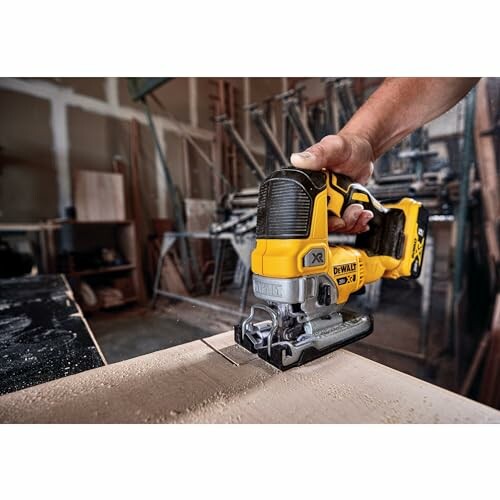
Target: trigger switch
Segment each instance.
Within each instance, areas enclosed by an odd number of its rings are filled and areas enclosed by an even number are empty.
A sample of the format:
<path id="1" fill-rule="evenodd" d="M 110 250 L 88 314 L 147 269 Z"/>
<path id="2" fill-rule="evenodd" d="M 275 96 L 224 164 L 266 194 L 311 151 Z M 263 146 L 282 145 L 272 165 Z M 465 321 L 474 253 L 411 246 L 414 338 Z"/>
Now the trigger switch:
<path id="1" fill-rule="evenodd" d="M 330 285 L 326 284 L 322 284 L 319 288 L 318 293 L 318 304 L 328 306 L 331 304 L 331 289 Z"/>

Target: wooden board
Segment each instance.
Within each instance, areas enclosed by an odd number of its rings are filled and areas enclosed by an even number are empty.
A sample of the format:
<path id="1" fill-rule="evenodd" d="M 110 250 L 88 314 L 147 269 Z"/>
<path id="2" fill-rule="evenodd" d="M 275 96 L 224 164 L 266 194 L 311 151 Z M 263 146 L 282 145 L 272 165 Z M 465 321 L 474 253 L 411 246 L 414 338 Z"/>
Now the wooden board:
<path id="1" fill-rule="evenodd" d="M 108 173 L 80 170 L 75 175 L 74 200 L 77 220 L 83 222 L 94 221 L 124 221 L 126 218 L 126 212 L 124 196 L 124 184 L 123 175 L 119 173 Z"/>
<path id="2" fill-rule="evenodd" d="M 7 393 L 77 373 L 104 365 L 104 359 L 80 310 L 75 302 L 71 291 L 65 279 L 57 275 L 42 275 L 31 277 L 0 280 L 0 394 Z"/>
<path id="3" fill-rule="evenodd" d="M 173 259 L 167 254 L 164 258 L 161 273 L 161 277 L 160 286 L 161 288 L 170 292 L 182 295 L 189 295 L 188 291 L 185 286 L 181 275 Z"/>
<path id="4" fill-rule="evenodd" d="M 496 408 L 500 407 L 500 294 L 497 293 L 489 335 L 488 351 L 481 382 L 479 400 Z"/>
<path id="5" fill-rule="evenodd" d="M 485 234 L 491 261 L 491 270 L 494 271 L 495 266 L 500 260 L 500 249 L 497 235 L 500 213 L 499 185 L 498 183 L 497 164 L 495 152 L 495 143 L 493 135 L 482 136 L 481 133 L 491 129 L 494 124 L 491 119 L 487 91 L 487 83 L 485 77 L 477 84 L 477 91 L 474 135 L 477 161 L 477 166 L 481 183 L 481 188 L 484 218 L 484 226 Z"/>
<path id="6" fill-rule="evenodd" d="M 201 231 L 207 231 L 211 223 L 215 222 L 216 203 L 214 200 L 187 198 L 185 199 L 186 219 L 186 230 L 190 232 Z"/>
<path id="7" fill-rule="evenodd" d="M 121 422 L 154 423 L 453 423 L 500 423 L 500 412 L 344 350 L 338 351 L 299 368 L 281 372 L 233 343 L 232 331 L 107 366 L 0 397 L 0 422 L 115 423 Z"/>
<path id="8" fill-rule="evenodd" d="M 211 224 L 215 222 L 216 206 L 215 200 L 185 198 L 186 222 L 186 231 L 191 232 L 203 231 L 204 232 L 209 230 Z M 189 242 L 191 250 L 198 261 L 198 267 L 202 272 L 208 260 L 213 260 L 212 251 L 212 243 L 210 240 L 192 239 Z"/>

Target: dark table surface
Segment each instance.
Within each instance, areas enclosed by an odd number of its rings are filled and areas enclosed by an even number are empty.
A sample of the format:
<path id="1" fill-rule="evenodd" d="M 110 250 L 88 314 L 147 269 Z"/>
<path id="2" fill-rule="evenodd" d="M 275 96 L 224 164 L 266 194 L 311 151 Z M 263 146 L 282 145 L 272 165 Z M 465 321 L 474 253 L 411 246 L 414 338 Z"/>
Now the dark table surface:
<path id="1" fill-rule="evenodd" d="M 65 279 L 59 275 L 41 275 L 26 277 L 0 280 L 0 394 L 4 394 L 104 365 L 105 363 L 90 330 L 74 300 L 73 295 Z"/>

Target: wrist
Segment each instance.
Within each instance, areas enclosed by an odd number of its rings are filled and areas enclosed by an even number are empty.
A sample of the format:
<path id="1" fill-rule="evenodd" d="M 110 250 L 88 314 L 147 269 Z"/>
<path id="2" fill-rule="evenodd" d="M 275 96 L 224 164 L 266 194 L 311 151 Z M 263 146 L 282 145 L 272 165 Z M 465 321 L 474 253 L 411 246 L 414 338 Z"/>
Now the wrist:
<path id="1" fill-rule="evenodd" d="M 360 131 L 350 129 L 347 124 L 343 129 L 339 131 L 338 135 L 347 140 L 351 144 L 353 151 L 355 148 L 358 152 L 362 151 L 363 152 L 362 156 L 367 160 L 373 162 L 376 160 L 376 148 L 374 147 L 373 140 L 369 133 L 366 130 Z"/>

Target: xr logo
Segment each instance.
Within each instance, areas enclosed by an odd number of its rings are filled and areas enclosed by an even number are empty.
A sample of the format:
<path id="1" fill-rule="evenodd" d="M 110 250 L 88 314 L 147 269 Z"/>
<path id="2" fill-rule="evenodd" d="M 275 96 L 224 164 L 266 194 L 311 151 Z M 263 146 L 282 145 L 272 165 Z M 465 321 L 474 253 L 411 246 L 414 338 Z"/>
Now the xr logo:
<path id="1" fill-rule="evenodd" d="M 310 250 L 305 254 L 303 263 L 304 267 L 313 267 L 324 266 L 325 260 L 325 250 L 321 248 L 314 248 Z"/>
<path id="2" fill-rule="evenodd" d="M 422 239 L 421 241 L 415 240 L 412 254 L 413 252 L 412 258 L 417 258 L 420 264 L 422 264 L 423 251 L 424 245 L 424 240 Z"/>
<path id="3" fill-rule="evenodd" d="M 312 264 L 319 263 L 317 264 L 322 264 L 323 262 L 323 252 L 312 253 Z"/>

